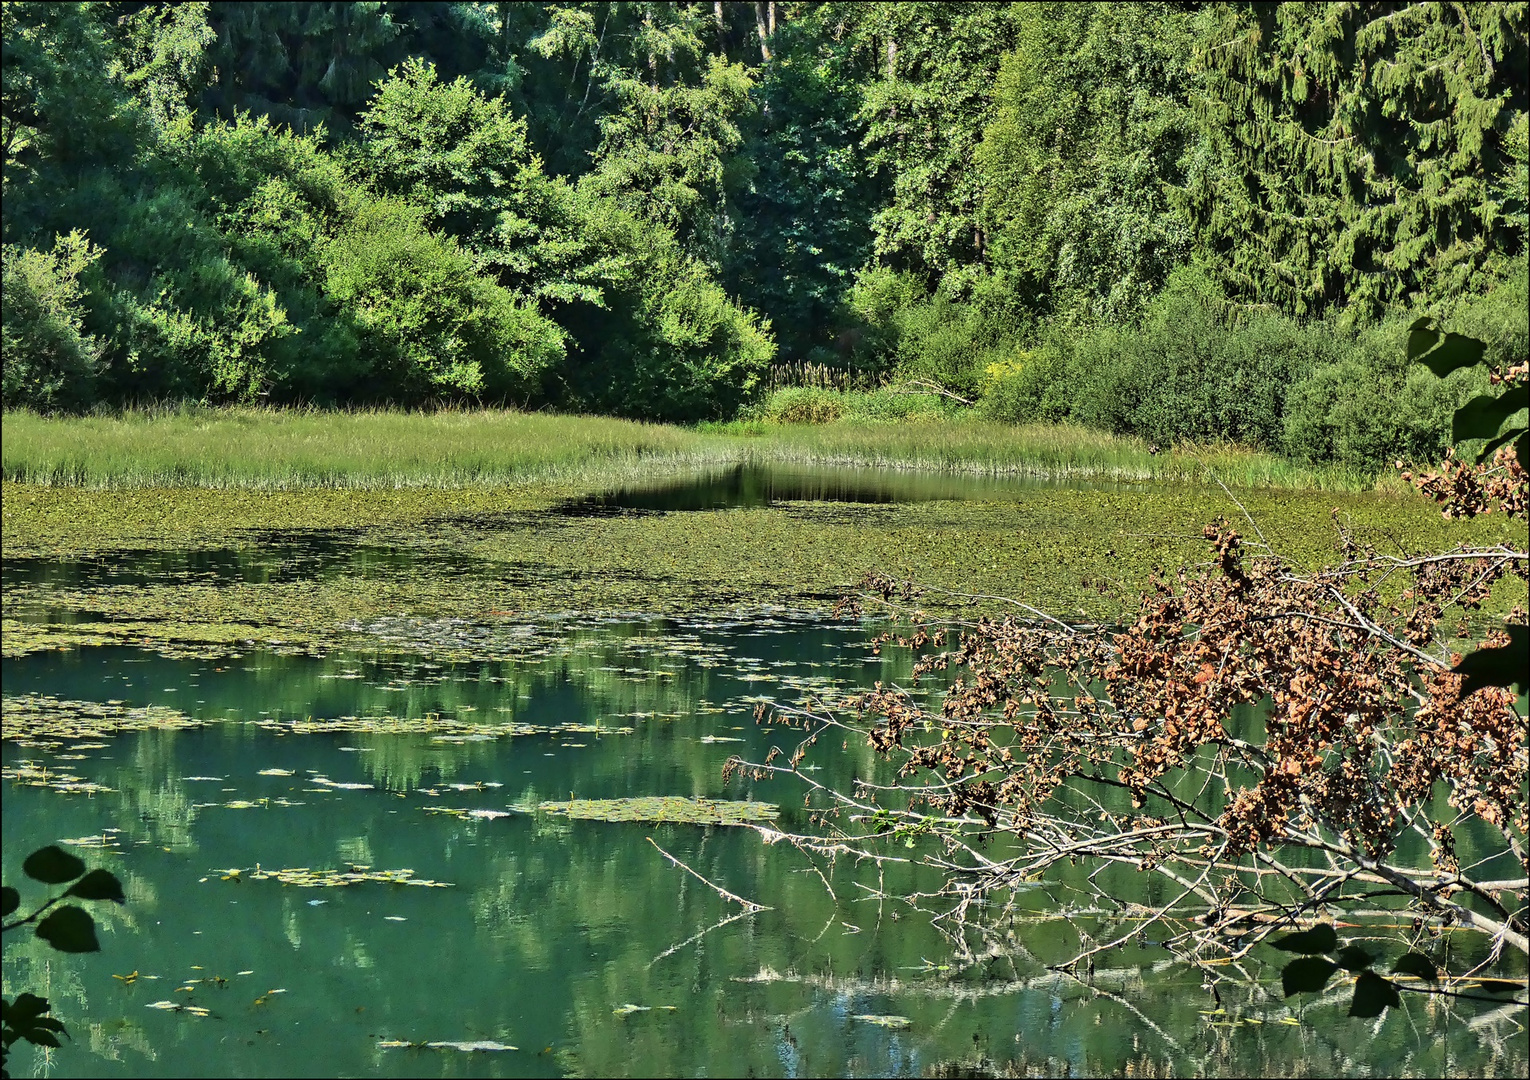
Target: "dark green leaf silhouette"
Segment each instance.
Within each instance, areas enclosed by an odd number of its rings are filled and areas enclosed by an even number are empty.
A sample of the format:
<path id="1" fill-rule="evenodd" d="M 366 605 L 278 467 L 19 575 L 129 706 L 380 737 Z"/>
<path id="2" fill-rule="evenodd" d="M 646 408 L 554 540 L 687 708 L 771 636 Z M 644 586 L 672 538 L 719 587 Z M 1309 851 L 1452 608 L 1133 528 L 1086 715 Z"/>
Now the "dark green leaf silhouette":
<path id="1" fill-rule="evenodd" d="M 120 881 L 110 872 L 99 868 L 90 871 L 67 891 L 65 895 L 91 900 L 107 900 L 122 904 L 126 902 Z"/>
<path id="2" fill-rule="evenodd" d="M 1438 979 L 1438 970 L 1432 961 L 1420 953 L 1410 952 L 1399 959 L 1394 966 L 1393 970 L 1394 974 L 1410 974 L 1429 981 L 1434 981 Z"/>
<path id="3" fill-rule="evenodd" d="M 1338 964 L 1347 970 L 1357 972 L 1367 970 L 1374 962 L 1376 957 L 1358 946 L 1349 945 L 1338 950 L 1335 954 L 1335 958 Z"/>
<path id="4" fill-rule="evenodd" d="M 83 861 L 52 844 L 34 852 L 25 859 L 22 869 L 24 873 L 33 879 L 46 884 L 58 884 L 74 880 L 84 874 L 86 867 Z"/>
<path id="5" fill-rule="evenodd" d="M 1320 924 L 1306 931 L 1290 935 L 1273 942 L 1275 947 L 1287 951 L 1309 954 L 1329 952 L 1335 949 L 1338 944 L 1337 936 L 1333 926 L 1326 924 Z"/>
<path id="6" fill-rule="evenodd" d="M 18 891 L 11 886 L 0 887 L 0 916 L 8 916 L 18 909 L 20 901 Z"/>
<path id="7" fill-rule="evenodd" d="M 100 946 L 96 937 L 94 922 L 91 916 L 81 908 L 67 904 L 51 913 L 38 924 L 35 934 L 60 951 L 74 953 L 99 951 Z"/>
<path id="8" fill-rule="evenodd" d="M 1426 317 L 1415 321 L 1411 326 L 1408 341 L 1408 359 L 1425 365 L 1435 374 L 1442 377 L 1458 369 L 1472 366 L 1482 362 L 1485 351 L 1485 343 L 1476 339 L 1452 333 L 1444 333 L 1432 327 L 1433 320 Z"/>
<path id="9" fill-rule="evenodd" d="M 1469 439 L 1492 439 L 1497 436 L 1502 425 L 1513 414 L 1525 408 L 1530 401 L 1530 384 L 1522 384 L 1498 395 L 1486 394 L 1474 397 L 1455 412 L 1452 424 L 1452 438 L 1457 441 Z"/>
<path id="10" fill-rule="evenodd" d="M 1322 957 L 1302 957 L 1287 964 L 1282 971 L 1282 985 L 1285 996 L 1289 997 L 1296 993 L 1320 991 L 1335 972 L 1339 970 L 1338 965 Z"/>
<path id="11" fill-rule="evenodd" d="M 1466 695 L 1488 686 L 1512 686 L 1520 690 L 1524 688 L 1527 650 L 1530 646 L 1530 634 L 1524 624 L 1509 624 L 1504 627 L 1510 638 L 1509 645 L 1496 648 L 1479 648 L 1465 656 L 1454 670 L 1464 676 L 1461 694 Z"/>
<path id="12" fill-rule="evenodd" d="M 1370 971 L 1359 974 L 1349 1014 L 1356 1017 L 1377 1017 L 1389 1006 L 1399 1007 L 1401 1002 L 1395 986 L 1391 981 Z"/>

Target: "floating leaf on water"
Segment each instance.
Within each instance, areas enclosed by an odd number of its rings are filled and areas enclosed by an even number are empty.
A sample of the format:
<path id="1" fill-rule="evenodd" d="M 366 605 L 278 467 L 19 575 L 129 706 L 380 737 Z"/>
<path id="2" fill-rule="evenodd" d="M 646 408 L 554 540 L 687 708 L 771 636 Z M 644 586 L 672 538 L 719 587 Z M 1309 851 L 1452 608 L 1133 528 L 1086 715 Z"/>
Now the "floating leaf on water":
<path id="1" fill-rule="evenodd" d="M 210 1016 L 210 1009 L 186 1003 L 181 1003 L 169 1000 L 164 1000 L 147 1004 L 147 1008 L 186 1013 L 200 1017 Z"/>
<path id="2" fill-rule="evenodd" d="M 315 776 L 311 778 L 311 782 L 333 790 L 375 790 L 375 785 L 367 783 L 337 782 L 322 776 Z"/>
<path id="3" fill-rule="evenodd" d="M 517 1047 L 491 1040 L 461 1041 L 440 1041 L 418 1042 L 402 1040 L 382 1040 L 377 1045 L 382 1048 L 427 1049 L 451 1049 L 467 1052 L 485 1052 L 516 1051 Z"/>
<path id="4" fill-rule="evenodd" d="M 39 787 L 66 793 L 82 793 L 86 794 L 107 793 L 115 790 L 107 786 L 88 781 L 77 775 L 52 769 L 28 758 L 13 765 L 0 768 L 0 779 L 27 786 Z"/>
<path id="5" fill-rule="evenodd" d="M 121 845 L 115 834 L 121 830 L 107 829 L 101 835 L 67 838 L 58 841 L 63 844 L 99 850 L 115 850 Z"/>
<path id="6" fill-rule="evenodd" d="M 613 1016 L 624 1017 L 640 1012 L 655 1011 L 676 1011 L 677 1007 L 672 1005 L 650 1006 L 643 1006 L 630 1003 L 626 1003 L 613 1009 Z"/>
<path id="7" fill-rule="evenodd" d="M 774 819 L 780 811 L 776 805 L 761 802 L 700 799 L 675 796 L 645 796 L 607 799 L 573 800 L 565 802 L 543 802 L 537 808 L 544 813 L 557 814 L 576 819 L 616 822 L 662 822 L 705 825 L 746 825 Z"/>
<path id="8" fill-rule="evenodd" d="M 61 699 L 49 695 L 29 694 L 0 698 L 0 709 L 5 715 L 4 738 L 16 742 L 44 737 L 75 740 L 94 739 L 129 731 L 199 727 L 204 723 L 176 710 L 161 706 L 130 708 L 118 701 L 104 703 Z M 99 749 L 109 745 L 100 741 L 77 745 L 75 749 Z"/>
<path id="9" fill-rule="evenodd" d="M 868 1014 L 855 1014 L 852 1019 L 895 1030 L 906 1030 L 912 1026 L 911 1020 L 907 1017 L 896 1015 Z"/>

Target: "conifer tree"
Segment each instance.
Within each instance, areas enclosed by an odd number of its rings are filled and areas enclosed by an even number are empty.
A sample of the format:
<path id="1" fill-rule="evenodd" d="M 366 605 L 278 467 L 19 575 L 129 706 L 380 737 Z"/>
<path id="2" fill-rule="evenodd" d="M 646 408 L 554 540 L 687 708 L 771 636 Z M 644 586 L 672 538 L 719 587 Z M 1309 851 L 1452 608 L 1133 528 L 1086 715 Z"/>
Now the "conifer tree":
<path id="1" fill-rule="evenodd" d="M 1472 287 L 1495 260 L 1515 255 L 1525 243 L 1524 218 L 1514 213 L 1503 180 L 1515 167 L 1506 150 L 1506 135 L 1525 121 L 1527 7 L 1522 3 L 1438 4 L 1433 3 L 1287 4 L 1210 7 L 1200 57 L 1207 89 L 1199 104 L 1202 124 L 1219 151 L 1199 163 L 1183 194 L 1204 246 L 1215 258 L 1231 292 L 1245 302 L 1274 305 L 1293 314 L 1318 314 L 1337 304 L 1364 318 L 1390 306 L 1425 302 Z"/>

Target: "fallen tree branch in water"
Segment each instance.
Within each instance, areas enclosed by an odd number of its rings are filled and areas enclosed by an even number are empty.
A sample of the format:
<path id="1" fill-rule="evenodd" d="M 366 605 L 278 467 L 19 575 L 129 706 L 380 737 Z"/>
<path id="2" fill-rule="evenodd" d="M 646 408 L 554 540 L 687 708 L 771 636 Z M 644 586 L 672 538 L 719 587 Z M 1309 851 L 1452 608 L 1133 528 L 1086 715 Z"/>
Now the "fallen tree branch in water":
<path id="1" fill-rule="evenodd" d="M 662 855 L 673 864 L 700 880 L 724 899 L 743 905 L 748 914 L 772 909 L 772 908 L 738 896 L 715 884 L 658 845 L 651 837 L 647 837 L 648 842 Z"/>
<path id="2" fill-rule="evenodd" d="M 1417 557 L 1378 556 L 1341 531 L 1341 564 L 1304 574 L 1273 554 L 1246 561 L 1238 534 L 1221 521 L 1205 529 L 1213 564 L 1158 581 L 1123 627 L 1070 624 L 1046 614 L 936 622 L 910 609 L 923 592 L 915 583 L 874 574 L 838 610 L 854 617 L 877 605 L 905 618 L 905 631 L 880 635 L 877 647 L 907 647 L 915 659 L 912 685 L 883 684 L 838 702 L 761 708 L 756 720 L 801 732 L 789 756 L 779 745 L 762 761 L 730 760 L 724 775 L 790 778 L 806 787 L 813 830 L 785 836 L 804 854 L 886 863 L 915 861 L 940 873 L 941 888 L 891 896 L 930 913 L 962 957 L 973 935 L 995 949 L 1020 893 L 1033 887 L 1081 894 L 1091 909 L 1073 957 L 1053 967 L 1071 970 L 1163 926 L 1160 944 L 1203 968 L 1209 987 L 1273 935 L 1320 926 L 1380 930 L 1374 905 L 1396 899 L 1401 917 L 1387 932 L 1414 955 L 1451 927 L 1487 935 L 1492 960 L 1505 948 L 1530 956 L 1530 861 L 1526 860 L 1528 736 L 1515 696 L 1506 686 L 1468 687 L 1439 631 L 1448 609 L 1473 610 L 1500 579 L 1526 579 L 1525 555 L 1502 546 Z M 828 732 L 866 741 L 891 768 L 841 790 L 807 775 L 800 766 Z M 1173 884 L 1165 901 L 1129 913 L 1112 895 L 1113 867 L 1149 871 Z M 1457 859 L 1457 837 L 1468 834 L 1474 862 Z M 921 689 L 936 675 L 944 695 Z"/>

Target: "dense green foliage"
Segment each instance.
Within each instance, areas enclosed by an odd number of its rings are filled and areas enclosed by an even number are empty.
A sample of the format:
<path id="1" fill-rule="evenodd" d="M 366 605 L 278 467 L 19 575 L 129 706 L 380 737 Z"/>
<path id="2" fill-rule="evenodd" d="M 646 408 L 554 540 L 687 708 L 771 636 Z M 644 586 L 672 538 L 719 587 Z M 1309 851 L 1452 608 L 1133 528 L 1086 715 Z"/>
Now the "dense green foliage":
<path id="1" fill-rule="evenodd" d="M 1397 456 L 1436 457 L 1450 443 L 1449 414 L 1479 388 L 1480 371 L 1435 384 L 1396 359 L 1404 327 L 1428 314 L 1489 340 L 1494 360 L 1525 350 L 1528 14 L 1524 3 L 1277 5 L 814 3 L 262 3 L 160 5 L 108 2 L 4 6 L 4 403 L 54 411 L 166 399 L 420 405 L 471 401 L 686 421 L 726 419 L 759 402 L 772 358 L 934 382 L 1007 421 L 1069 420 L 1158 441 L 1231 439 L 1305 459 L 1368 469 Z"/>

